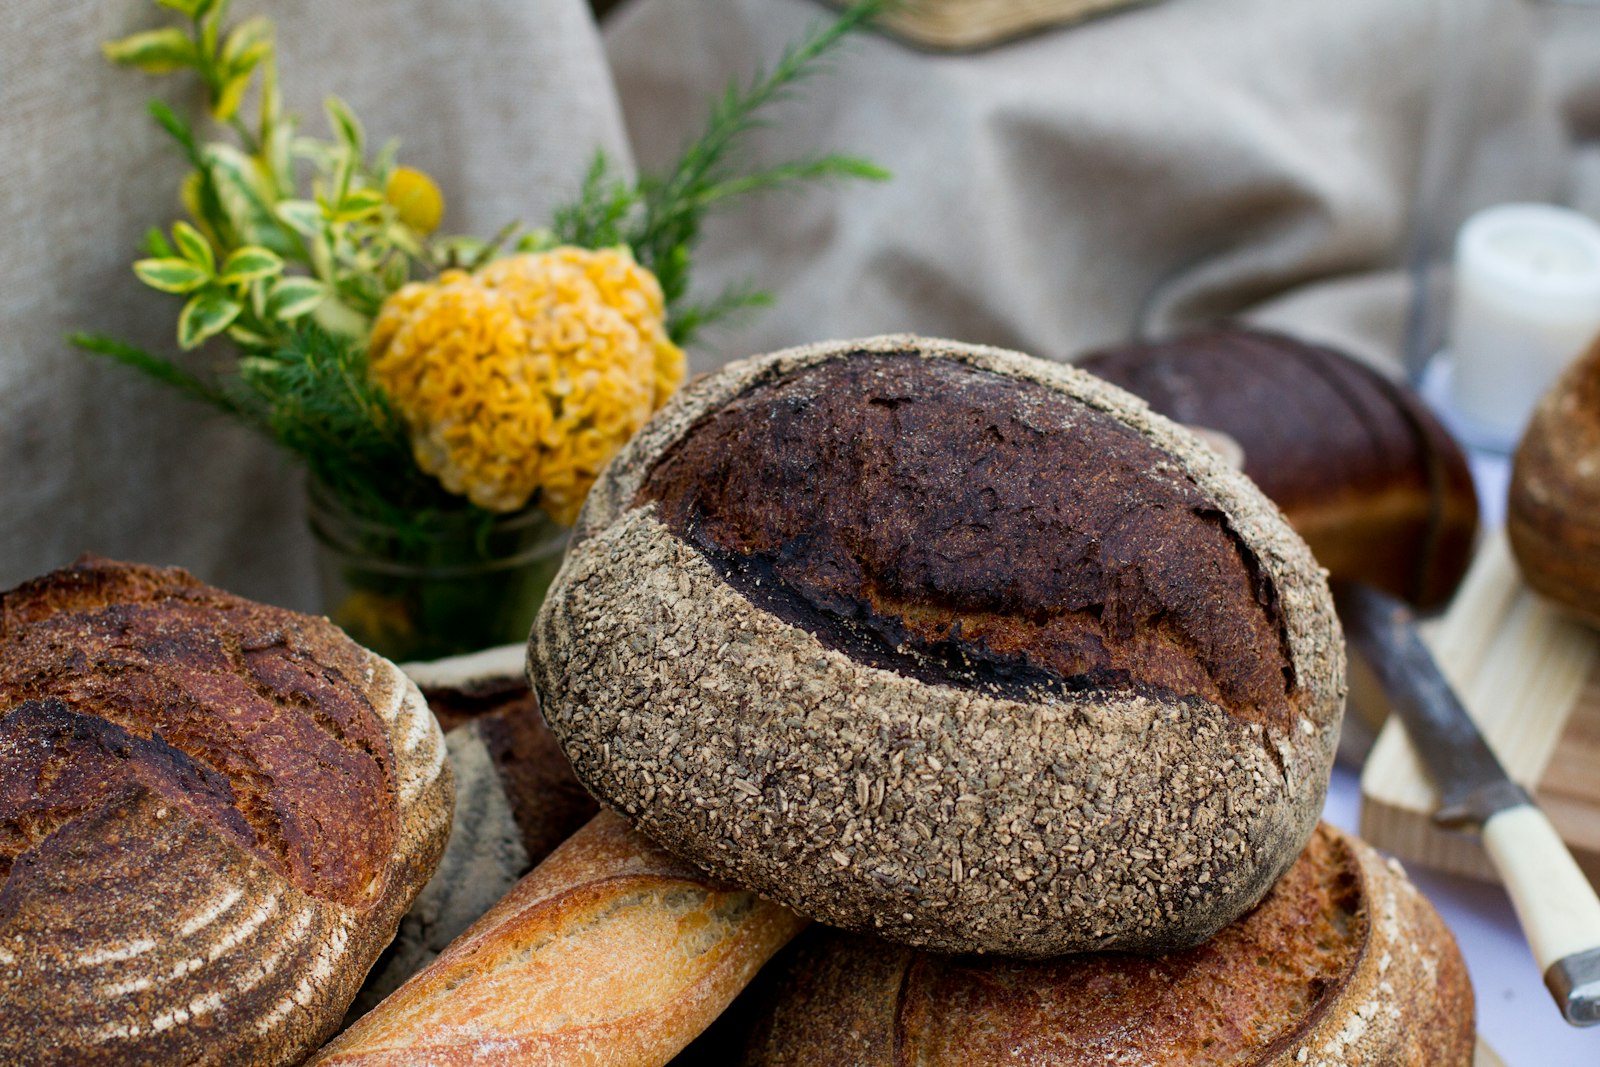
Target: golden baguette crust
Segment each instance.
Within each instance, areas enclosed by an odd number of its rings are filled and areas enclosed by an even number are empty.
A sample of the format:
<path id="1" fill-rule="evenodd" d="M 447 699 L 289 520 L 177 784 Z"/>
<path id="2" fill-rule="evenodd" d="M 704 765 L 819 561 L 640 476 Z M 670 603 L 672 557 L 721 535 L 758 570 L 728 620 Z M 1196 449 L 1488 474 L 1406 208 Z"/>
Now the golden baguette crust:
<path id="1" fill-rule="evenodd" d="M 452 785 L 441 734 L 417 691 L 394 666 L 357 646 L 325 621 L 257 604 L 203 585 L 184 572 L 88 559 L 0 595 L 0 974 L 0 1061 L 35 1065 L 149 1062 L 276 1064 L 296 1062 L 328 1037 L 438 859 L 449 823 Z"/>
<path id="2" fill-rule="evenodd" d="M 799 917 L 752 894 L 712 884 L 698 871 L 649 844 L 616 815 L 604 811 L 560 847 L 431 964 L 309 1061 L 327 1067 L 483 1064 L 637 1067 L 664 1064 L 716 1017 L 767 960 L 805 924 Z"/>
<path id="3" fill-rule="evenodd" d="M 980 1067 L 1043 1064 L 1072 1067 L 1120 1063 L 1179 1067 L 1465 1067 L 1473 1061 L 1473 998 L 1463 963 L 1447 928 L 1394 862 L 1385 861 L 1363 843 L 1323 823 L 1300 859 L 1258 908 L 1197 949 L 1153 959 L 1112 954 L 1071 957 L 1034 963 L 931 955 L 815 927 L 774 965 L 754 998 L 768 1006 L 747 1047 L 746 1067 L 796 1067 L 822 1063 L 882 1067 Z"/>

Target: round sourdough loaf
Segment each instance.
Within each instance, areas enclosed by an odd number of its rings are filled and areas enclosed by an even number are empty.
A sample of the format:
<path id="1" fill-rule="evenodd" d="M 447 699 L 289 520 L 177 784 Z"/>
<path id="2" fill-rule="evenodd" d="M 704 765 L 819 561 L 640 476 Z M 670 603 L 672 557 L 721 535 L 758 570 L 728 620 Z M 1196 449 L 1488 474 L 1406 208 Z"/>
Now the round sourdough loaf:
<path id="1" fill-rule="evenodd" d="M 1245 473 L 1274 501 L 1334 578 L 1369 582 L 1423 607 L 1436 607 L 1449 600 L 1470 563 L 1478 524 L 1477 500 L 1466 456 L 1416 393 L 1339 351 L 1280 334 L 1229 324 L 1164 341 L 1135 343 L 1088 353 L 1076 365 L 1140 396 L 1161 413 L 1182 423 L 1227 433 L 1243 448 Z"/>
<path id="2" fill-rule="evenodd" d="M 0 1062 L 36 1065 L 105 1063 L 296 1064 L 328 1037 L 440 855 L 450 821 L 452 786 L 439 728 L 413 685 L 392 665 L 356 645 L 325 621 L 257 604 L 203 585 L 184 572 L 86 559 L 0 596 Z"/>
<path id="3" fill-rule="evenodd" d="M 1540 401 L 1516 450 L 1508 496 L 1506 526 L 1512 550 L 1527 584 L 1590 625 L 1600 627 L 1600 344 L 1598 340 L 1583 357 L 1570 366 Z"/>
<path id="4" fill-rule="evenodd" d="M 686 389 L 637 436 L 599 479 L 530 641 L 530 672 L 547 718 L 584 784 L 669 849 L 815 919 L 941 950 L 1044 956 L 1111 946 L 1154 951 L 1198 943 L 1254 904 L 1301 850 L 1321 807 L 1343 700 L 1343 647 L 1322 573 L 1270 502 L 1193 437 L 1129 395 L 1076 370 L 993 349 L 893 336 L 797 349 L 732 365 Z"/>
<path id="5" fill-rule="evenodd" d="M 831 1063 L 874 1067 L 913 1063 L 928 1067 L 980 1067 L 1046 1064 L 1062 1067 L 1138 1064 L 1153 1067 L 1341 1067 L 1371 1063 L 1391 1067 L 1470 1067 L 1475 1042 L 1472 991 L 1464 964 L 1448 929 L 1394 861 L 1384 861 L 1365 844 L 1324 824 L 1299 860 L 1257 908 L 1198 948 L 1154 959 L 1117 954 L 1087 955 L 1035 963 L 935 956 L 816 926 L 778 959 L 740 1006 L 757 1016 L 744 1062 L 749 1067 L 782 1067 Z"/>

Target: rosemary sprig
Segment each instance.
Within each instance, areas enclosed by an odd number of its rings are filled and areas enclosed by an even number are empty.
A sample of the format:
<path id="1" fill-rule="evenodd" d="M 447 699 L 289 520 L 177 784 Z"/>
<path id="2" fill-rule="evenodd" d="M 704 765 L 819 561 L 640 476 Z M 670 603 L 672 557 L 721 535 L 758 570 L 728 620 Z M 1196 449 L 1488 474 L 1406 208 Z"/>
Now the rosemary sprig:
<path id="1" fill-rule="evenodd" d="M 385 393 L 368 379 L 364 342 L 329 332 L 310 321 L 299 321 L 286 330 L 279 344 L 238 358 L 217 374 L 215 384 L 202 380 L 168 358 L 101 335 L 74 334 L 72 343 L 174 387 L 267 435 L 303 463 L 311 475 L 360 518 L 390 528 L 396 537 L 421 539 L 431 516 L 444 512 L 476 514 L 486 526 L 497 517 L 449 493 L 416 465 L 404 425 Z"/>
<path id="2" fill-rule="evenodd" d="M 713 106 L 702 134 L 687 145 L 674 165 L 663 174 L 642 176 L 632 187 L 616 178 L 604 156 L 598 156 L 585 177 L 577 202 L 556 212 L 552 229 L 559 241 L 594 247 L 623 243 L 631 247 L 637 260 L 655 274 L 666 298 L 669 331 L 677 344 L 690 344 L 700 330 L 740 311 L 772 303 L 771 293 L 745 286 L 728 291 L 703 304 L 687 301 L 695 247 L 706 215 L 722 202 L 754 191 L 775 189 L 818 180 L 841 179 L 886 180 L 889 173 L 866 159 L 839 153 L 784 162 L 746 173 L 739 168 L 737 150 L 751 133 L 765 125 L 764 111 L 793 95 L 800 82 L 824 69 L 827 59 L 847 36 L 888 6 L 885 0 L 865 0 L 832 21 L 813 28 L 804 39 L 786 50 L 769 72 L 758 71 L 747 85 L 729 84 Z"/>

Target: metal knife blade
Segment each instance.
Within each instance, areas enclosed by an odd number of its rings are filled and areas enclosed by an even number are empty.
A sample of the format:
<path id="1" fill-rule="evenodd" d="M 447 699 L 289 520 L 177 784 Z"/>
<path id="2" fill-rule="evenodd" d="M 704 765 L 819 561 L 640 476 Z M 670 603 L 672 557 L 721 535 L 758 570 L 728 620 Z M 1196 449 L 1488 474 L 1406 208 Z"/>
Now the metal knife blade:
<path id="1" fill-rule="evenodd" d="M 1335 586 L 1337 608 L 1348 639 L 1380 682 L 1393 710 L 1400 714 L 1414 742 L 1415 749 L 1441 794 L 1440 805 L 1432 818 L 1438 824 L 1453 829 L 1478 829 L 1496 812 L 1532 801 L 1526 792 L 1510 779 L 1443 675 L 1416 630 L 1410 610 L 1404 603 L 1365 584 L 1351 584 Z"/>
<path id="2" fill-rule="evenodd" d="M 1569 1023 L 1585 1026 L 1600 1023 L 1600 901 L 1561 839 L 1526 791 L 1511 781 L 1416 632 L 1410 610 L 1400 601 L 1365 585 L 1351 584 L 1335 588 L 1336 603 L 1348 640 L 1374 673 L 1411 737 L 1414 748 L 1441 793 L 1441 806 L 1432 818 L 1443 826 L 1481 831 L 1487 853 L 1499 872 L 1547 985 Z"/>

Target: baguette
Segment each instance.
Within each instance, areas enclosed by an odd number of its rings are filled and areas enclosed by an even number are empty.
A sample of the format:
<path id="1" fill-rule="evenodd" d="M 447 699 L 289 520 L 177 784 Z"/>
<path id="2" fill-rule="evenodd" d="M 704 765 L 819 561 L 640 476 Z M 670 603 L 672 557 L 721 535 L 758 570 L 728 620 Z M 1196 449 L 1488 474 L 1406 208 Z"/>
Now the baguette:
<path id="1" fill-rule="evenodd" d="M 805 920 L 752 894 L 713 884 L 695 869 L 652 846 L 612 813 L 602 812 L 559 848 L 432 963 L 309 1061 L 327 1067 L 482 1064 L 642 1067 L 665 1064 L 719 1014 L 768 959 L 803 927 Z"/>

